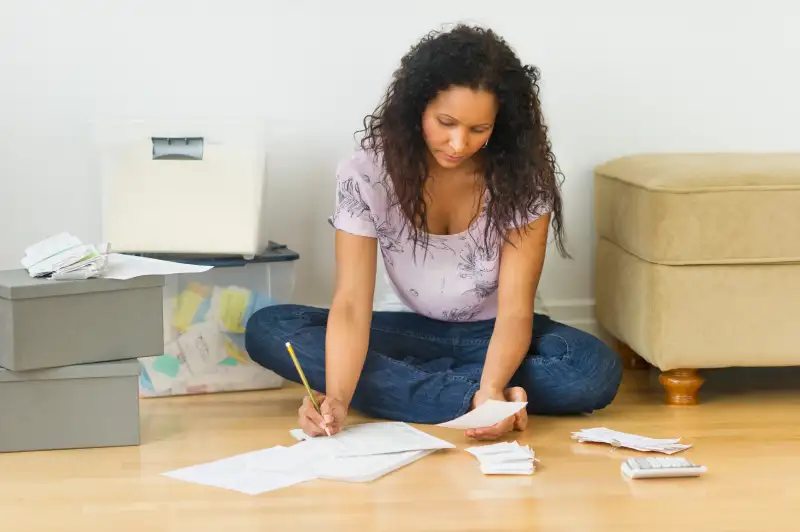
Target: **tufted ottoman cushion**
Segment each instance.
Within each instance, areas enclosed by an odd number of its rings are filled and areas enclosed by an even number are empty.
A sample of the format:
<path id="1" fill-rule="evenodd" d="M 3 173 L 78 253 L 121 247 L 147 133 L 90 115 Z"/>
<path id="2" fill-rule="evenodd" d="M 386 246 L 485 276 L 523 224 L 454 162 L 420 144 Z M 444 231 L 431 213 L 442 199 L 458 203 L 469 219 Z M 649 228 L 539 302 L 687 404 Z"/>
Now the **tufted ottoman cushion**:
<path id="1" fill-rule="evenodd" d="M 702 379 L 695 370 L 715 367 L 800 365 L 800 154 L 669 154 L 622 157 L 595 168 L 595 215 L 598 240 L 596 254 L 596 314 L 599 324 L 624 345 L 661 370 L 670 403 L 693 403 Z"/>

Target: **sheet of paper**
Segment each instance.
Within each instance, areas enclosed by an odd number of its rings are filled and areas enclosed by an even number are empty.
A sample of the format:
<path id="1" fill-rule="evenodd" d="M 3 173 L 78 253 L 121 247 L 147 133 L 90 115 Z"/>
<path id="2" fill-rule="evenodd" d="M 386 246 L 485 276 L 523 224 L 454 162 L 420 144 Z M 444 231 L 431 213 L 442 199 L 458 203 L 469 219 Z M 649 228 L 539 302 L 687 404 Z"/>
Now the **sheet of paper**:
<path id="1" fill-rule="evenodd" d="M 177 342 L 173 341 L 165 344 L 164 354 L 150 357 L 144 357 L 139 359 L 145 370 L 155 391 L 160 392 L 164 392 L 170 390 L 178 383 L 182 383 L 188 380 L 192 375 L 186 363 L 181 349 Z"/>
<path id="2" fill-rule="evenodd" d="M 248 289 L 235 286 L 230 286 L 225 288 L 215 287 L 212 295 L 209 314 L 209 318 L 217 320 L 224 331 L 235 333 L 245 333 L 245 328 L 244 317 L 253 295 L 252 291 Z"/>
<path id="3" fill-rule="evenodd" d="M 376 422 L 344 427 L 343 431 L 331 437 L 312 438 L 300 429 L 294 429 L 289 432 L 296 440 L 303 441 L 326 442 L 337 456 L 364 456 L 411 451 L 447 449 L 456 448 L 451 443 L 432 436 L 403 422 Z"/>
<path id="4" fill-rule="evenodd" d="M 320 479 L 348 482 L 370 482 L 397 470 L 425 457 L 436 450 L 421 450 L 375 455 L 347 457 L 338 457 L 333 460 L 328 460 L 317 463 L 313 468 L 313 474 Z"/>
<path id="5" fill-rule="evenodd" d="M 527 405 L 527 402 L 509 402 L 492 400 L 488 400 L 475 409 L 456 419 L 443 423 L 438 424 L 437 426 L 457 429 L 468 429 L 490 427 L 507 418 L 515 414 Z"/>
<path id="6" fill-rule="evenodd" d="M 301 429 L 293 429 L 291 430 L 290 431 L 290 435 L 296 439 L 296 440 L 301 441 L 312 438 Z"/>
<path id="7" fill-rule="evenodd" d="M 303 440 L 289 447 L 280 446 L 230 457 L 212 462 L 171 471 L 163 474 L 174 479 L 232 490 L 250 494 L 256 494 L 316 479 L 350 482 L 370 482 L 410 464 L 442 448 L 455 448 L 452 444 L 430 436 L 404 423 L 382 422 L 351 426 L 334 437 L 305 438 L 303 433 L 292 432 L 296 438 Z"/>
<path id="8" fill-rule="evenodd" d="M 175 306 L 172 318 L 171 325 L 175 330 L 181 333 L 185 332 L 191 325 L 200 321 L 204 321 L 205 317 L 202 312 L 204 302 L 209 298 L 211 290 L 204 285 L 197 283 L 189 283 L 187 287 L 177 296 Z"/>
<path id="9" fill-rule="evenodd" d="M 616 431 L 603 427 L 587 429 L 572 433 L 572 438 L 581 442 L 605 443 L 617 447 L 623 447 L 645 452 L 660 452 L 666 454 L 673 454 L 687 449 L 692 446 L 688 444 L 679 444 L 680 438 L 657 439 L 626 433 Z"/>
<path id="10" fill-rule="evenodd" d="M 197 376 L 215 369 L 220 363 L 228 357 L 223 335 L 216 322 L 208 321 L 190 326 L 187 331 L 178 337 L 177 342 L 182 352 L 190 371 Z"/>
<path id="11" fill-rule="evenodd" d="M 250 495 L 255 495 L 299 484 L 313 479 L 313 477 L 295 472 L 267 472 L 249 467 L 250 462 L 258 455 L 267 455 L 280 452 L 283 447 L 275 447 L 238 455 L 207 463 L 171 471 L 161 474 L 177 480 L 234 491 Z"/>
<path id="12" fill-rule="evenodd" d="M 99 274 L 99 277 L 121 280 L 128 280 L 136 277 L 150 275 L 166 275 L 186 273 L 198 273 L 210 270 L 213 266 L 203 266 L 187 264 L 142 257 L 112 253 L 107 256 L 107 262 L 105 270 Z"/>
<path id="13" fill-rule="evenodd" d="M 401 452 L 456 448 L 453 444 L 430 435 L 402 422 L 375 422 L 346 427 L 339 433 L 329 438 L 323 438 L 335 442 L 339 445 L 338 456 L 363 456 Z"/>
<path id="14" fill-rule="evenodd" d="M 252 454 L 248 460 L 248 467 L 254 469 L 270 472 L 289 472 L 303 470 L 307 473 L 312 470 L 318 462 L 335 459 L 339 450 L 339 445 L 332 441 L 332 438 L 319 438 L 303 441 L 289 447 L 283 447 L 273 453 Z"/>
<path id="15" fill-rule="evenodd" d="M 349 482 L 370 482 L 408 465 L 436 451 L 436 449 L 416 450 L 375 454 L 354 455 L 341 454 L 348 452 L 334 437 L 307 438 L 292 446 L 272 454 L 254 455 L 249 462 L 249 467 L 267 472 L 287 473 L 292 472 L 321 479 Z"/>

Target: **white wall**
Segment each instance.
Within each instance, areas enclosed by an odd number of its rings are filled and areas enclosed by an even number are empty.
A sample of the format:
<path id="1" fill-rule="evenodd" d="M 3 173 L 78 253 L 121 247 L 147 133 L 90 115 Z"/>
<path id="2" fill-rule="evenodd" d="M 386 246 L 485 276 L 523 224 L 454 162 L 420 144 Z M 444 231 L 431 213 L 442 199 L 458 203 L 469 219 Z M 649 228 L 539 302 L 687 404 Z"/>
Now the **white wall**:
<path id="1" fill-rule="evenodd" d="M 492 25 L 514 45 L 524 60 L 540 66 L 544 79 L 542 95 L 556 153 L 565 175 L 566 222 L 573 261 L 563 261 L 553 252 L 548 259 L 540 291 L 551 307 L 589 313 L 592 299 L 592 166 L 610 158 L 639 151 L 704 150 L 797 150 L 800 145 L 800 60 L 800 16 L 789 1 L 760 3 L 739 1 L 669 2 L 669 13 L 649 2 L 612 0 L 506 1 L 470 0 L 396 3 L 352 0 L 301 2 L 166 0 L 113 1 L 3 0 L 0 11 L 0 268 L 16 268 L 24 246 L 57 231 L 68 230 L 89 242 L 101 237 L 99 179 L 89 141 L 88 121 L 110 115 L 130 116 L 161 113 L 262 116 L 270 123 L 270 215 L 275 239 L 301 252 L 299 302 L 326 304 L 331 288 L 333 235 L 325 220 L 330 211 L 336 160 L 349 149 L 364 114 L 373 108 L 399 58 L 420 35 L 441 24 L 465 20 Z"/>

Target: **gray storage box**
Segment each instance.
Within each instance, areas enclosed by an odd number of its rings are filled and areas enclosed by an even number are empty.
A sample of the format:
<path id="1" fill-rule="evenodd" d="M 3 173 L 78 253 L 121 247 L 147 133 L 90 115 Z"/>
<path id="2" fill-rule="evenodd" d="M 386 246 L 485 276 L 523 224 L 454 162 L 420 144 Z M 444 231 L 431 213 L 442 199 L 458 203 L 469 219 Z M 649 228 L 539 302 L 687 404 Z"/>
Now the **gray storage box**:
<path id="1" fill-rule="evenodd" d="M 105 279 L 69 280 L 32 279 L 26 269 L 0 271 L 0 367 L 16 371 L 68 366 L 76 364 L 131 359 L 163 354 L 163 276 L 144 276 L 125 281 Z"/>
<path id="2" fill-rule="evenodd" d="M 140 443 L 139 401 L 138 388 L 139 362 L 134 360 L 80 365 L 23 372 L 0 370 L 0 452 L 11 452 L 136 445 Z"/>

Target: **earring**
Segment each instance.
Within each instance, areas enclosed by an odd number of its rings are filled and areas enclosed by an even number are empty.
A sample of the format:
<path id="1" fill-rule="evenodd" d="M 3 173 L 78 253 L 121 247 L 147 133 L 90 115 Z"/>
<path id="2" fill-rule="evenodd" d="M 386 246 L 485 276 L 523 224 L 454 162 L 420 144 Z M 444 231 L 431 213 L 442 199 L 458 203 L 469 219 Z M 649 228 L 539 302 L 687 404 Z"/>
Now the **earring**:
<path id="1" fill-rule="evenodd" d="M 488 146 L 489 140 L 488 138 L 483 147 L 483 148 L 487 148 Z"/>

